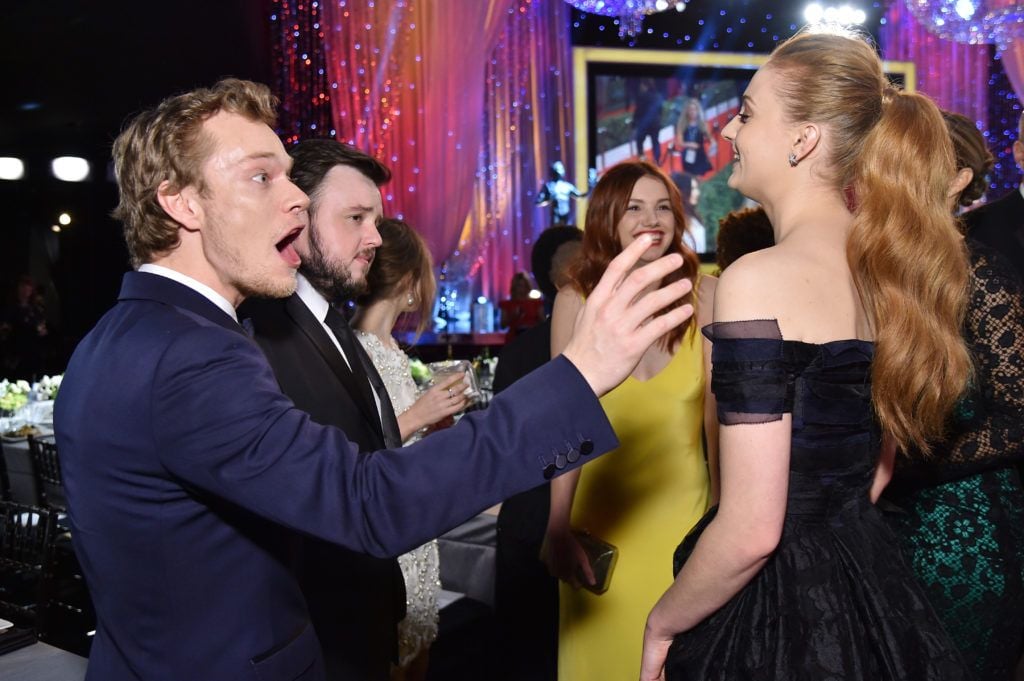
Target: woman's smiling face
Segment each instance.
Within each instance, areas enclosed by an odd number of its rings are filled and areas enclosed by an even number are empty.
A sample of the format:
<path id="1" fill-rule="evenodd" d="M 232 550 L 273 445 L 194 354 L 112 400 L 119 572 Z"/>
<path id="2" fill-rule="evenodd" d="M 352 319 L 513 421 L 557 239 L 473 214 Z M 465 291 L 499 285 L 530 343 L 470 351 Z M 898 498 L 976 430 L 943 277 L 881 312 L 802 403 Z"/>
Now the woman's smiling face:
<path id="1" fill-rule="evenodd" d="M 645 262 L 650 262 L 664 255 L 670 245 L 675 229 L 675 219 L 672 210 L 668 188 L 657 177 L 643 176 L 634 184 L 626 211 L 616 227 L 621 247 L 625 248 L 641 234 L 649 234 L 652 238 L 652 245 L 640 259 Z"/>
<path id="2" fill-rule="evenodd" d="M 788 123 L 775 86 L 780 75 L 775 69 L 763 68 L 755 74 L 743 96 L 743 103 L 740 110 L 723 129 L 722 136 L 732 143 L 734 160 L 728 185 L 752 199 L 763 202 L 763 197 L 782 178 L 789 177 L 786 173 L 789 169 L 788 158 L 792 144 L 792 126 Z"/>

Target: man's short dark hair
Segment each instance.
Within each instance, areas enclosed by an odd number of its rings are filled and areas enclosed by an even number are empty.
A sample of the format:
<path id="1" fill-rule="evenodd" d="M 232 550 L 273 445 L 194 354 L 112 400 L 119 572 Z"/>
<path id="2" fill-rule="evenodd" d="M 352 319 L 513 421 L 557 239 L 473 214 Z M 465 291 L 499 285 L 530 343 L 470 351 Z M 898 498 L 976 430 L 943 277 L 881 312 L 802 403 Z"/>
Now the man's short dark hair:
<path id="1" fill-rule="evenodd" d="M 333 139 L 306 139 L 288 150 L 294 162 L 291 172 L 291 179 L 310 199 L 310 214 L 314 213 L 320 188 L 328 172 L 336 166 L 349 166 L 360 172 L 380 187 L 391 179 L 391 171 L 378 160 L 348 145 Z"/>
<path id="2" fill-rule="evenodd" d="M 550 272 L 554 255 L 558 248 L 564 244 L 573 241 L 578 241 L 582 239 L 582 232 L 576 226 L 554 226 L 543 231 L 534 243 L 531 255 L 531 269 L 535 280 L 545 300 L 553 300 L 558 291 L 550 277 Z"/>

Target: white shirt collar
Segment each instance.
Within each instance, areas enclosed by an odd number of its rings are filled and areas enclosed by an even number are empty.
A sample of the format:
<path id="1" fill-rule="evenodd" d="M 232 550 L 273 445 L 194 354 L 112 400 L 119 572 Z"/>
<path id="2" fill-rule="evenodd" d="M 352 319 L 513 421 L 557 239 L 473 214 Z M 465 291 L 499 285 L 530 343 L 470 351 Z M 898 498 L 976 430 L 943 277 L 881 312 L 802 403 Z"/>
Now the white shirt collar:
<path id="1" fill-rule="evenodd" d="M 197 292 L 214 304 L 237 322 L 238 318 L 234 308 L 229 301 L 210 287 L 191 277 L 173 269 L 150 263 L 139 266 L 138 271 L 162 276 L 173 280 Z"/>
<path id="2" fill-rule="evenodd" d="M 296 274 L 296 293 L 318 321 L 324 322 L 329 308 L 329 303 L 320 292 L 316 290 L 310 282 L 301 274 Z"/>

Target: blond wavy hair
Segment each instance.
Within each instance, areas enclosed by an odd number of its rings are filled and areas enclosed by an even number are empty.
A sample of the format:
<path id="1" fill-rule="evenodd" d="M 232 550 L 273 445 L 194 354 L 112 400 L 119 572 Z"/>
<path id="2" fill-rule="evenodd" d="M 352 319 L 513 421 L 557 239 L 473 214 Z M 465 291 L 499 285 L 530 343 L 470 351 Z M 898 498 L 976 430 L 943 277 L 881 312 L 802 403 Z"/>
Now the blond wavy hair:
<path id="1" fill-rule="evenodd" d="M 776 48 L 766 66 L 780 75 L 779 93 L 791 122 L 813 121 L 827 127 L 828 180 L 853 208 L 853 225 L 847 245 L 847 260 L 875 337 L 875 355 L 872 367 L 872 400 L 879 423 L 904 451 L 913 447 L 928 455 L 929 443 L 942 435 L 947 417 L 969 381 L 973 366 L 961 334 L 968 298 L 969 263 L 965 244 L 947 207 L 946 192 L 956 172 L 955 156 L 946 126 L 937 106 L 926 97 L 894 89 L 885 77 L 877 53 L 863 38 L 850 33 L 808 31 L 798 34 Z"/>
<path id="2" fill-rule="evenodd" d="M 164 211 L 156 198 L 161 182 L 169 181 L 172 193 L 191 185 L 202 193 L 206 191 L 201 168 L 212 149 L 213 141 L 202 129 L 202 124 L 220 111 L 239 114 L 274 128 L 278 101 L 266 85 L 238 79 L 223 79 L 211 88 L 201 88 L 166 99 L 153 109 L 142 112 L 129 122 L 113 144 L 113 157 L 120 199 L 111 216 L 123 222 L 123 230 L 132 265 L 136 267 L 179 245 L 179 224 Z"/>

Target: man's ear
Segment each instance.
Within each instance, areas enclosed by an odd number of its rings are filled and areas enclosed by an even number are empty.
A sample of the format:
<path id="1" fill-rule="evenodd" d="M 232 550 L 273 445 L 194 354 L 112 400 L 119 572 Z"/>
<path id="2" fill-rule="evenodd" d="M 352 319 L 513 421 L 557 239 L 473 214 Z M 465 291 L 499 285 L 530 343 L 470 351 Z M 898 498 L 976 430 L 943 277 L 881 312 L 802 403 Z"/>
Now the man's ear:
<path id="1" fill-rule="evenodd" d="M 792 147 L 792 151 L 795 155 L 797 162 L 802 161 L 814 151 L 820 142 L 821 136 L 821 131 L 818 125 L 811 123 L 806 123 L 797 128 L 797 137 Z"/>
<path id="2" fill-rule="evenodd" d="M 158 202 L 165 212 L 175 221 L 190 231 L 199 231 L 202 224 L 203 212 L 202 206 L 198 199 L 198 193 L 191 185 L 179 190 L 174 189 L 168 180 L 163 180 L 157 190 L 157 196 Z"/>
<path id="3" fill-rule="evenodd" d="M 966 167 L 960 169 L 950 184 L 947 194 L 947 199 L 954 199 L 958 198 L 962 191 L 970 184 L 974 177 L 973 169 Z"/>

